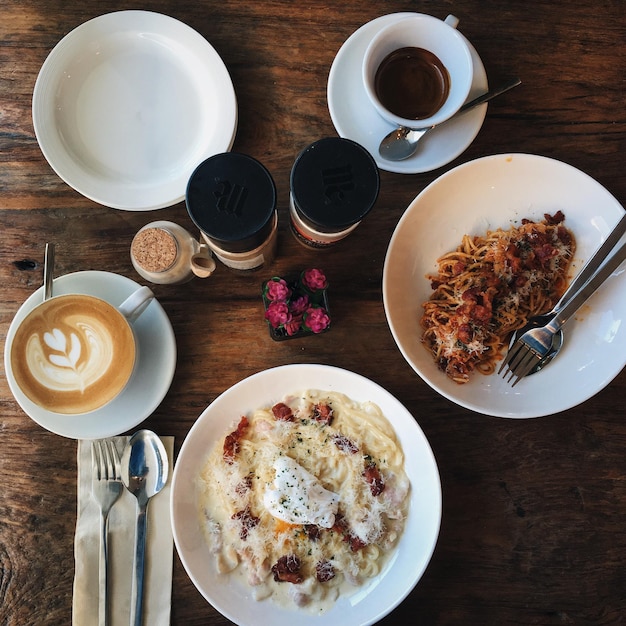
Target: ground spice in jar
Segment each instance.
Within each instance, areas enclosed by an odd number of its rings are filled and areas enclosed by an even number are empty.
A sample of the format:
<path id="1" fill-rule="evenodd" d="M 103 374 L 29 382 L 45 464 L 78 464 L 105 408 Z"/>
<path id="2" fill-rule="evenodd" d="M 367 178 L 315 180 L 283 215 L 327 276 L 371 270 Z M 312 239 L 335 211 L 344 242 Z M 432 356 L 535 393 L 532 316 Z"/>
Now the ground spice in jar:
<path id="1" fill-rule="evenodd" d="M 137 264 L 145 270 L 151 272 L 163 272 L 170 268 L 174 263 L 177 257 L 177 244 L 175 238 L 168 232 L 161 228 L 149 228 L 139 232 L 135 237 L 132 243 L 131 249 L 131 253 Z"/>

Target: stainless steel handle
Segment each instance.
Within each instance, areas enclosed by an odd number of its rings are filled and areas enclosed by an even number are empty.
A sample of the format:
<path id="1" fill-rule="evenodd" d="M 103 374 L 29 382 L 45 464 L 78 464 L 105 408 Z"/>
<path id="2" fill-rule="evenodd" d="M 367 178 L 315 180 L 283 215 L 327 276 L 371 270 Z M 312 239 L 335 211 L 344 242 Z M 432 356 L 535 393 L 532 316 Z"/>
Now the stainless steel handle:
<path id="1" fill-rule="evenodd" d="M 131 619 L 130 624 L 134 626 L 142 626 L 143 622 L 144 571 L 145 565 L 145 556 L 147 525 L 147 501 L 144 503 L 139 503 L 136 525 L 134 576 L 133 592 L 134 596 L 131 608 Z"/>
<path id="2" fill-rule="evenodd" d="M 596 271 L 615 246 L 626 231 L 626 212 L 608 237 L 586 263 L 583 268 L 574 279 L 562 296 L 553 309 L 555 312 L 560 310 L 578 291 Z"/>
<path id="3" fill-rule="evenodd" d="M 576 311 L 621 264 L 626 258 L 626 241 L 621 246 L 615 253 L 584 285 L 557 313 L 556 317 L 545 327 L 555 332 L 568 321 L 568 320 Z"/>

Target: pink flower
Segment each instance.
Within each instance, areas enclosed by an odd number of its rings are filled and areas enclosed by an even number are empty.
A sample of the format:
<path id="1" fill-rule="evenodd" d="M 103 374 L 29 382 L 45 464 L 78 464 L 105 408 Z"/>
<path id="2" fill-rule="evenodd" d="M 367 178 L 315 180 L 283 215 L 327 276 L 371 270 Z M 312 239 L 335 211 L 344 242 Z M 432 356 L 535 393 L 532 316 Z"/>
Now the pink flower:
<path id="1" fill-rule="evenodd" d="M 284 302 L 270 302 L 265 313 L 265 318 L 273 328 L 277 328 L 290 322 L 292 318 L 292 314 L 289 310 L 288 305 Z"/>
<path id="2" fill-rule="evenodd" d="M 288 336 L 292 336 L 296 334 L 300 331 L 302 323 L 303 315 L 299 315 L 291 318 L 293 319 L 284 325 L 284 328 Z"/>
<path id="3" fill-rule="evenodd" d="M 309 307 L 309 299 L 307 295 L 303 295 L 298 297 L 291 301 L 290 305 L 290 309 L 294 315 L 302 315 Z"/>
<path id="4" fill-rule="evenodd" d="M 273 278 L 266 282 L 266 292 L 265 294 L 267 299 L 272 302 L 286 301 L 291 296 L 291 292 L 285 280 L 281 278 Z"/>
<path id="5" fill-rule="evenodd" d="M 326 278 L 324 274 L 321 270 L 317 269 L 308 269 L 303 272 L 302 277 L 302 281 L 303 285 L 311 291 L 315 291 L 323 289 L 327 287 L 327 282 Z"/>
<path id="6" fill-rule="evenodd" d="M 304 324 L 314 333 L 320 333 L 328 327 L 330 323 L 330 318 L 326 310 L 321 307 L 310 307 L 306 312 L 304 319 Z"/>

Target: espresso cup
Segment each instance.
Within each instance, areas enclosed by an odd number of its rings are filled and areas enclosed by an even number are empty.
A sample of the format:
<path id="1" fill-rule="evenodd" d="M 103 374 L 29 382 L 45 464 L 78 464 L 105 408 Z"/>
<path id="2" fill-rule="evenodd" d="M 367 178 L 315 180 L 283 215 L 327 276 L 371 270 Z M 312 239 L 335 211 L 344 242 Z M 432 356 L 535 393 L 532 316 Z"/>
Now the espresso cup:
<path id="1" fill-rule="evenodd" d="M 373 38 L 366 50 L 362 66 L 362 77 L 368 98 L 381 117 L 393 125 L 416 129 L 429 127 L 443 122 L 456 113 L 467 99 L 473 78 L 473 63 L 470 50 L 464 38 L 456 29 L 458 19 L 451 15 L 444 21 L 424 14 L 414 14 L 398 20 L 381 29 Z"/>
<path id="2" fill-rule="evenodd" d="M 86 414 L 101 408 L 118 396 L 127 386 L 132 376 L 138 356 L 138 349 L 132 324 L 143 312 L 155 296 L 148 287 L 140 287 L 117 307 L 97 297 L 83 294 L 68 294 L 55 296 L 39 304 L 26 315 L 16 328 L 10 346 L 7 373 L 24 395 L 32 402 L 48 412 L 66 415 Z"/>

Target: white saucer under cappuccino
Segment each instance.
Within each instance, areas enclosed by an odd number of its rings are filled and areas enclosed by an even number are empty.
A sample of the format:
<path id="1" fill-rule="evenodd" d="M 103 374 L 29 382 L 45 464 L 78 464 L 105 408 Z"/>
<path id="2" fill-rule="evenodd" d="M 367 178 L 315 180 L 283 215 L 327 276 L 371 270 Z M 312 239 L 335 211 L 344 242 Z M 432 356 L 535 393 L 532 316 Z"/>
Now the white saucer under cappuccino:
<path id="1" fill-rule="evenodd" d="M 13 377 L 21 390 L 32 402 L 50 412 L 69 415 L 89 413 L 102 407 L 118 396 L 127 385 L 133 373 L 137 356 L 137 346 L 133 330 L 129 321 L 137 317 L 154 296 L 147 287 L 142 287 L 131 295 L 118 309 L 104 300 L 90 295 L 70 294 L 56 296 L 36 306 L 19 325 L 11 342 L 10 363 Z"/>

